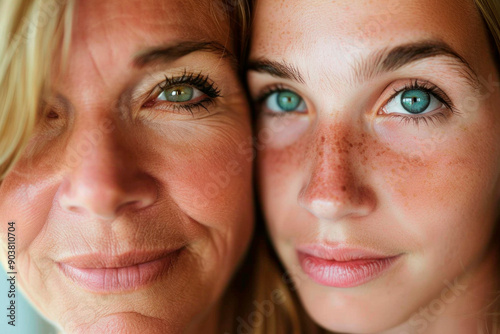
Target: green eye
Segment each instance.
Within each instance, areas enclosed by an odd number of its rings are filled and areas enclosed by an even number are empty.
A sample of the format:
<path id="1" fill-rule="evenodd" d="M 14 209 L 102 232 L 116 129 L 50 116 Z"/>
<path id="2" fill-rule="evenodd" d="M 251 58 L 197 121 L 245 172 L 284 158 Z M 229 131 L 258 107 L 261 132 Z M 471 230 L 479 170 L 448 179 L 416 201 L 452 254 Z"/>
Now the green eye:
<path id="1" fill-rule="evenodd" d="M 280 108 L 285 111 L 292 111 L 296 109 L 298 107 L 302 100 L 298 95 L 290 91 L 284 91 L 277 94 L 277 103 Z"/>
<path id="2" fill-rule="evenodd" d="M 419 114 L 427 109 L 431 102 L 431 98 L 430 94 L 424 91 L 420 90 L 409 90 L 404 92 L 401 96 L 401 104 L 405 110 L 413 114 Z"/>
<path id="3" fill-rule="evenodd" d="M 177 86 L 164 90 L 158 97 L 158 99 L 163 100 L 165 100 L 169 102 L 187 102 L 193 99 L 193 98 L 195 94 L 195 89 L 189 86 Z"/>
<path id="4" fill-rule="evenodd" d="M 268 110 L 275 113 L 292 112 L 306 112 L 306 105 L 304 101 L 301 96 L 289 90 L 283 90 L 281 91 L 277 91 L 269 95 L 265 101 L 265 105 Z"/>

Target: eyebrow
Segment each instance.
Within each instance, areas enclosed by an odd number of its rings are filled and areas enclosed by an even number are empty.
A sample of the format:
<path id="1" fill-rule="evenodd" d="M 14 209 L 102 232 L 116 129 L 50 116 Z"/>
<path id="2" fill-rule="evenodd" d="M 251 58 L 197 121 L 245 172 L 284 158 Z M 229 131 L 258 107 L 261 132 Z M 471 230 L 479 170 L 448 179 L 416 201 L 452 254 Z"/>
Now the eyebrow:
<path id="1" fill-rule="evenodd" d="M 138 52 L 133 58 L 132 63 L 134 67 L 141 68 L 158 62 L 165 63 L 171 62 L 183 57 L 194 52 L 206 52 L 214 54 L 221 58 L 225 58 L 229 59 L 233 66 L 237 66 L 238 62 L 236 56 L 222 44 L 214 41 L 203 42 L 191 41 L 185 41 L 171 45 L 154 47 Z"/>
<path id="2" fill-rule="evenodd" d="M 424 59 L 440 56 L 446 57 L 452 62 L 449 64 L 456 68 L 459 74 L 474 88 L 480 87 L 478 78 L 470 64 L 447 44 L 440 41 L 422 41 L 420 42 L 412 43 L 396 46 L 392 48 L 387 48 L 373 52 L 366 58 L 356 62 L 353 66 L 354 74 L 354 80 L 360 82 L 388 72 L 395 71 L 414 62 Z M 291 64 L 286 63 L 285 61 L 277 62 L 265 59 L 249 60 L 249 70 L 269 74 L 272 76 L 296 81 L 304 84 L 303 76 L 298 69 Z"/>
<path id="3" fill-rule="evenodd" d="M 299 70 L 293 65 L 284 61 L 279 62 L 266 59 L 250 61 L 248 65 L 248 70 L 255 71 L 261 73 L 266 73 L 274 77 L 286 79 L 296 81 L 300 83 L 305 83 L 305 81 Z"/>

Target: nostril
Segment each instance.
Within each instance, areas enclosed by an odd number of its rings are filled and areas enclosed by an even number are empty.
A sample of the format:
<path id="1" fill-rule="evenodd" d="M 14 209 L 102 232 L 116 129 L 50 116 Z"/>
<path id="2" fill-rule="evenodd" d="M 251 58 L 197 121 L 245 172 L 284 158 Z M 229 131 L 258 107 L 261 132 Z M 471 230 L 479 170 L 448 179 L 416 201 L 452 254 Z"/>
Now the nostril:
<path id="1" fill-rule="evenodd" d="M 157 184 L 153 176 L 142 172 L 132 163 L 128 157 L 121 159 L 119 155 L 115 157 L 110 150 L 96 152 L 91 158 L 85 160 L 81 165 L 68 171 L 68 175 L 62 181 L 58 190 L 57 199 L 64 210 L 75 214 L 88 215 L 108 220 L 113 219 L 127 211 L 141 210 L 151 205 L 157 200 L 158 192 Z"/>
<path id="2" fill-rule="evenodd" d="M 118 215 L 124 210 L 130 209 L 131 210 L 136 210 L 141 208 L 144 207 L 143 202 L 144 201 L 139 200 L 136 200 L 132 201 L 125 203 L 119 205 L 116 210 L 116 215 Z"/>
<path id="3" fill-rule="evenodd" d="M 66 206 L 70 212 L 77 213 L 77 214 L 81 214 L 85 213 L 85 210 L 82 208 L 77 206 L 69 205 L 70 206 Z M 64 206 L 63 204 L 62 206 Z"/>

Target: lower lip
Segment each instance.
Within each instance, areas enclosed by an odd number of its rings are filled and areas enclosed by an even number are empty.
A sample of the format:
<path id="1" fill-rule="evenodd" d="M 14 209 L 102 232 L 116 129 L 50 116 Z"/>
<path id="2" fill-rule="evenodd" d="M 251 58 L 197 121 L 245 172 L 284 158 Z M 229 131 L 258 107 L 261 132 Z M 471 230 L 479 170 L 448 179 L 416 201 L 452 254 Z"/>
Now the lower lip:
<path id="1" fill-rule="evenodd" d="M 328 260 L 300 252 L 298 252 L 299 261 L 304 272 L 312 279 L 316 282 L 323 285 L 333 287 L 344 288 L 355 287 L 366 283 L 380 276 L 392 266 L 399 256 L 376 259 L 363 259 L 343 262 L 332 260 Z"/>
<path id="2" fill-rule="evenodd" d="M 178 258 L 180 253 L 180 250 L 170 253 L 166 256 L 156 260 L 127 267 L 113 268 L 78 268 L 62 263 L 58 263 L 60 270 L 72 281 L 84 289 L 92 292 L 104 294 L 107 293 L 117 293 L 137 290 L 150 284 L 160 279 Z"/>

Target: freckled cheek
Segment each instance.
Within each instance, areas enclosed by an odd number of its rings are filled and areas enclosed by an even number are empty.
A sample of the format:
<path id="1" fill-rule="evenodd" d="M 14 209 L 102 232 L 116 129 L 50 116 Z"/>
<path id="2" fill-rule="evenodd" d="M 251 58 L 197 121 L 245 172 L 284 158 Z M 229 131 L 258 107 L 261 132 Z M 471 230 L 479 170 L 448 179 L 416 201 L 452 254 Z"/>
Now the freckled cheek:
<path id="1" fill-rule="evenodd" d="M 450 187 L 453 168 L 461 165 L 464 159 L 460 157 L 464 154 L 463 145 L 457 145 L 460 141 L 454 126 L 450 125 L 439 127 L 424 124 L 419 127 L 412 124 L 407 124 L 389 120 L 383 120 L 373 125 L 377 145 L 370 150 L 371 154 L 370 160 L 373 168 L 378 171 L 375 175 L 382 175 L 385 186 L 389 186 L 394 197 L 392 200 L 400 200 L 405 203 L 409 203 L 427 191 L 426 196 L 442 196 Z"/>
<path id="2" fill-rule="evenodd" d="M 480 156 L 488 153 L 477 150 L 463 138 L 458 138 L 465 141 L 463 145 L 456 145 L 456 138 L 452 137 L 436 143 L 433 150 L 421 150 L 419 155 L 394 150 L 388 145 L 381 145 L 378 152 L 374 150 L 370 159 L 372 164 L 377 167 L 374 188 L 378 189 L 379 201 L 386 203 L 417 242 L 425 244 L 427 248 L 440 247 L 438 248 L 455 247 L 457 251 L 464 248 L 460 243 L 464 241 L 478 245 L 484 244 L 492 225 L 491 213 L 492 193 L 490 186 L 494 163 L 483 160 L 474 161 L 473 156 Z M 443 245 L 442 235 L 447 235 L 447 240 L 452 245 Z"/>

